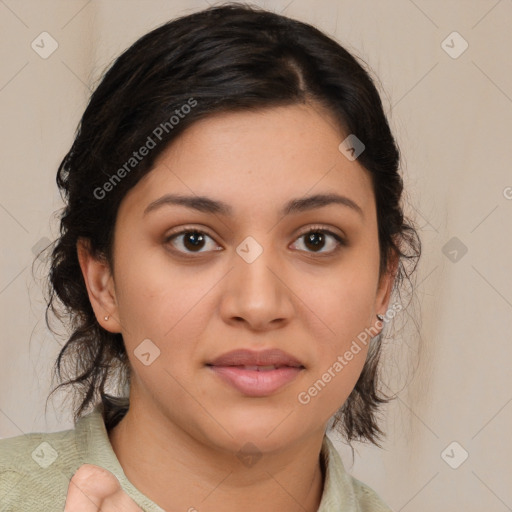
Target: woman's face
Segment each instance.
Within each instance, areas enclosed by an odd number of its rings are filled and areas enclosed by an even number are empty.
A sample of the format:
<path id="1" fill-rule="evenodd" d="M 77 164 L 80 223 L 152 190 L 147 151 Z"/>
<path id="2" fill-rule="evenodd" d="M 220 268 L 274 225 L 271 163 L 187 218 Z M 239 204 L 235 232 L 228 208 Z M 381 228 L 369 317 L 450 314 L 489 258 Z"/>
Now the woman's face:
<path id="1" fill-rule="evenodd" d="M 297 105 L 257 111 L 217 115 L 195 123 L 159 157 L 153 170 L 127 193 L 119 209 L 115 230 L 113 279 L 107 278 L 111 295 L 91 297 L 99 321 L 106 329 L 122 333 L 132 368 L 132 400 L 138 400 L 138 408 L 204 443 L 235 451 L 249 441 L 265 452 L 323 432 L 327 422 L 348 397 L 360 375 L 368 348 L 357 336 L 376 324 L 376 313 L 385 313 L 392 281 L 388 275 L 379 283 L 379 251 L 375 203 L 370 177 L 358 162 L 349 160 L 337 148 L 345 137 L 321 108 Z M 283 351 L 296 361 L 292 362 L 279 353 L 258 360 L 256 353 L 270 349 Z M 248 350 L 249 359 L 221 356 L 238 349 Z M 336 201 L 309 198 L 326 195 L 347 198 Z M 184 198 L 181 204 L 171 202 L 171 196 Z M 108 312 L 112 318 L 107 322 L 102 319 Z"/>

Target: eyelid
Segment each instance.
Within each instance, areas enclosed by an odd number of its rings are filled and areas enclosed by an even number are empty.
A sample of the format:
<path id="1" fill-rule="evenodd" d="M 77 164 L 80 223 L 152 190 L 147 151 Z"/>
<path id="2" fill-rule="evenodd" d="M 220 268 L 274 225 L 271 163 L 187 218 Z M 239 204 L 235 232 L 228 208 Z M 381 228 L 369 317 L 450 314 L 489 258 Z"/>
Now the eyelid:
<path id="1" fill-rule="evenodd" d="M 166 240 L 174 235 L 182 234 L 189 231 L 198 231 L 206 234 L 215 240 L 215 236 L 211 233 L 207 227 L 200 225 L 184 225 L 170 232 L 166 236 Z M 301 236 L 315 230 L 321 231 L 325 231 L 329 233 L 337 236 L 341 238 L 341 239 L 345 239 L 345 235 L 337 232 L 333 230 L 330 226 L 318 224 L 307 226 L 299 231 L 296 236 L 297 237 Z"/>
<path id="2" fill-rule="evenodd" d="M 308 226 L 299 232 L 297 236 L 298 237 L 302 236 L 311 232 L 318 231 L 325 232 L 339 238 L 345 243 L 345 234 L 339 233 L 334 230 L 336 229 L 326 225 L 317 224 Z"/>
<path id="3" fill-rule="evenodd" d="M 209 235 L 212 239 L 216 238 L 209 232 L 209 228 L 201 225 L 183 225 L 173 230 L 166 234 L 166 240 L 173 236 L 182 234 L 188 232 L 199 232 Z"/>

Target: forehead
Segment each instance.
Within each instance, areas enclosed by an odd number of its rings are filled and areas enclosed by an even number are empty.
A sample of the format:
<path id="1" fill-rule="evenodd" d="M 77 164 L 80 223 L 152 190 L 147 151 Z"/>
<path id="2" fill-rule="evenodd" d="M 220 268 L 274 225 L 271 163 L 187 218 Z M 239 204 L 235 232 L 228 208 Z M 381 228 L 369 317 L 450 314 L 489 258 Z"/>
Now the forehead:
<path id="1" fill-rule="evenodd" d="M 373 208 L 373 192 L 369 173 L 356 161 L 351 161 L 337 148 L 346 136 L 326 110 L 316 106 L 295 105 L 254 111 L 230 112 L 213 115 L 194 123 L 165 149 L 158 157 L 153 168 L 128 194 L 125 201 L 142 210 L 166 193 L 213 198 L 226 204 L 231 215 L 271 209 L 283 212 L 283 208 L 290 205 L 290 199 L 328 193 L 342 195 L 358 205 L 363 212 Z"/>

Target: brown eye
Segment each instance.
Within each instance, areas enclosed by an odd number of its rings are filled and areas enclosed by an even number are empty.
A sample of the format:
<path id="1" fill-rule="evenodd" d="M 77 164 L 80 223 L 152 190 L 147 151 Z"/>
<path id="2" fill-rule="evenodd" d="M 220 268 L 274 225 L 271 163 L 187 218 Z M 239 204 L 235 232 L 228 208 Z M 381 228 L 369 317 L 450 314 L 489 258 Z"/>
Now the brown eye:
<path id="1" fill-rule="evenodd" d="M 342 245 L 345 245 L 344 240 L 338 235 L 326 229 L 310 229 L 309 231 L 299 236 L 298 240 L 303 240 L 302 246 L 304 246 L 306 251 L 320 254 L 336 252 Z M 303 250 L 300 246 L 298 250 Z M 326 250 L 322 249 L 326 248 Z"/>
<path id="2" fill-rule="evenodd" d="M 177 251 L 185 253 L 190 252 L 195 253 L 206 252 L 208 251 L 201 250 L 208 246 L 208 240 L 214 241 L 210 236 L 203 232 L 196 230 L 185 230 L 168 237 L 165 241 L 166 243 L 170 243 Z M 216 244 L 213 242 L 211 250 L 215 250 Z"/>

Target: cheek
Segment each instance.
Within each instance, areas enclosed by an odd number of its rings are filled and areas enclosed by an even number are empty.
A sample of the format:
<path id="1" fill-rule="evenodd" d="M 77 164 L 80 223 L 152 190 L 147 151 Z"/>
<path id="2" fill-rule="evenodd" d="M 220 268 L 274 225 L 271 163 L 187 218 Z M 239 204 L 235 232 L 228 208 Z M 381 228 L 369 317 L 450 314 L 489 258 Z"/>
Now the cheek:
<path id="1" fill-rule="evenodd" d="M 219 277 L 206 269 L 201 270 L 193 267 L 170 265 L 163 250 L 150 249 L 145 251 L 141 250 L 131 252 L 129 258 L 120 259 L 116 269 L 116 293 L 119 317 L 122 325 L 123 337 L 128 351 L 133 353 L 143 340 L 150 339 L 160 350 L 160 361 L 171 369 L 178 366 L 185 369 L 180 362 L 190 358 L 193 351 L 208 319 L 213 314 L 210 294 Z"/>
<path id="2" fill-rule="evenodd" d="M 162 251 L 126 237 L 116 247 L 116 266 L 115 271 L 116 295 L 120 318 L 124 329 L 129 333 L 136 333 L 145 336 L 161 337 L 164 332 L 172 327 L 174 321 L 179 312 L 180 306 L 184 307 L 183 300 L 189 288 L 184 287 L 179 273 L 172 274 L 170 267 L 166 267 L 161 255 Z"/>
<path id="3" fill-rule="evenodd" d="M 318 281 L 316 287 L 306 286 L 308 282 L 303 282 L 304 287 L 302 293 L 307 299 L 307 305 L 302 312 L 305 318 L 310 318 L 308 327 L 312 339 L 316 340 L 314 351 L 315 355 L 315 362 L 311 369 L 310 375 L 297 398 L 300 404 L 315 409 L 315 414 L 328 419 L 346 400 L 355 386 L 365 362 L 372 333 L 368 335 L 368 329 L 373 325 L 371 321 L 377 283 L 377 272 L 367 271 L 375 266 L 375 262 L 361 259 L 356 263 L 339 267 L 340 271 L 330 278 Z"/>
<path id="4" fill-rule="evenodd" d="M 340 265 L 340 270 L 316 280 L 302 279 L 302 286 L 299 291 L 300 297 L 305 297 L 303 314 L 311 319 L 310 329 L 314 328 L 315 321 L 319 330 L 315 333 L 324 339 L 333 350 L 341 350 L 353 338 L 372 324 L 372 313 L 374 306 L 377 283 L 377 273 L 369 270 L 374 266 L 372 262 L 363 261 L 353 264 Z"/>
<path id="5" fill-rule="evenodd" d="M 322 304 L 318 309 L 329 329 L 325 329 L 325 338 L 319 340 L 316 348 L 317 356 L 317 363 L 314 367 L 315 377 L 320 378 L 324 381 L 330 381 L 327 371 L 331 376 L 336 373 L 336 378 L 330 379 L 337 382 L 339 392 L 344 393 L 344 388 L 353 387 L 365 362 L 369 342 L 371 337 L 366 332 L 370 326 L 368 319 L 371 314 L 372 306 L 372 294 L 362 292 L 361 286 L 353 290 L 348 287 L 333 289 L 333 293 Z"/>
<path id="6" fill-rule="evenodd" d="M 364 292 L 359 283 L 358 287 L 342 286 L 331 286 L 316 302 L 315 311 L 318 311 L 322 321 L 322 329 L 318 332 L 311 332 L 312 338 L 316 340 L 314 351 L 314 363 L 310 368 L 308 377 L 300 388 L 296 398 L 307 417 L 320 418 L 326 422 L 344 403 L 354 388 L 364 366 L 371 337 L 365 331 L 369 326 L 368 321 L 372 307 L 372 294 L 370 285 Z M 319 324 L 312 318 L 312 323 Z M 314 301 L 315 297 L 310 298 Z"/>

